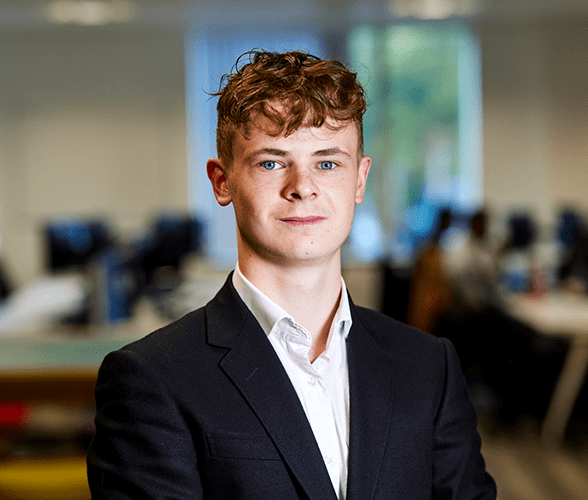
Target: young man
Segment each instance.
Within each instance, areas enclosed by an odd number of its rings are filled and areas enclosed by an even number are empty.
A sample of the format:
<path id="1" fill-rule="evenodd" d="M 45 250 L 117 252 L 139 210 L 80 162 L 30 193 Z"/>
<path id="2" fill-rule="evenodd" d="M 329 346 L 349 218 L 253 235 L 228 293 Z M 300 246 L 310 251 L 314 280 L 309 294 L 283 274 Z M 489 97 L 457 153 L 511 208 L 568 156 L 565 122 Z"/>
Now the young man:
<path id="1" fill-rule="evenodd" d="M 484 469 L 476 420 L 453 348 L 449 343 L 405 326 L 380 314 L 352 305 L 341 276 L 340 248 L 350 230 L 355 205 L 362 202 L 371 160 L 363 154 L 362 117 L 366 107 L 363 92 L 354 75 L 339 63 L 296 52 L 281 54 L 254 52 L 250 61 L 228 77 L 218 102 L 217 158 L 208 160 L 207 169 L 217 201 L 222 205 L 234 204 L 238 235 L 238 265 L 216 297 L 207 306 L 107 357 L 101 367 L 97 389 L 96 434 L 88 455 L 89 480 L 94 498 L 326 500 L 416 499 L 495 499 L 495 485 Z"/>

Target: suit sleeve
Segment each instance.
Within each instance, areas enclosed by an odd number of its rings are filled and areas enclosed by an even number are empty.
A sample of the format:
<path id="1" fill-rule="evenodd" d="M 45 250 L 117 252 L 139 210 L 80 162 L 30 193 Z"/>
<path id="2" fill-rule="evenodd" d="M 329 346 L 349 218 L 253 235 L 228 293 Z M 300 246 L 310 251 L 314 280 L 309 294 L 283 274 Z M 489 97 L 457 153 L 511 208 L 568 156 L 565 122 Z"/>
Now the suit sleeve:
<path id="1" fill-rule="evenodd" d="M 434 466 L 434 499 L 468 500 L 494 500 L 496 496 L 496 486 L 490 475 L 486 472 L 484 460 L 480 452 L 481 440 L 477 431 L 477 418 L 469 397 L 467 388 L 456 353 L 450 342 L 444 339 L 446 358 L 446 370 L 445 391 L 435 419 Z"/>
<path id="2" fill-rule="evenodd" d="M 100 369 L 96 389 L 96 431 L 88 453 L 88 478 L 93 500 L 107 499 L 111 500 L 134 499 L 202 499 L 203 495 L 197 467 L 196 452 L 187 424 L 164 383 L 142 357 L 130 350 L 126 349 L 107 355 Z"/>

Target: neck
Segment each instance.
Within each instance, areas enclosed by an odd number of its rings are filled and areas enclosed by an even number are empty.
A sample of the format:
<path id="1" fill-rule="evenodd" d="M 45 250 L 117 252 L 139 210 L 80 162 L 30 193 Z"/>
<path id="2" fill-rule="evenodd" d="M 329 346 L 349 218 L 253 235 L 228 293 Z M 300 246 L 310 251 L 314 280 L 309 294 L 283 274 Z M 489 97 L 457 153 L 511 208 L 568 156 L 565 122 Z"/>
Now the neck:
<path id="1" fill-rule="evenodd" d="M 309 356 L 312 361 L 325 350 L 331 325 L 338 307 L 341 291 L 341 275 L 340 258 L 337 254 L 330 262 L 304 266 L 296 265 L 289 266 L 279 265 L 263 260 L 239 258 L 239 267 L 244 276 L 261 291 L 292 316 L 296 322 L 305 327 L 310 333 L 312 337 L 312 346 Z"/>

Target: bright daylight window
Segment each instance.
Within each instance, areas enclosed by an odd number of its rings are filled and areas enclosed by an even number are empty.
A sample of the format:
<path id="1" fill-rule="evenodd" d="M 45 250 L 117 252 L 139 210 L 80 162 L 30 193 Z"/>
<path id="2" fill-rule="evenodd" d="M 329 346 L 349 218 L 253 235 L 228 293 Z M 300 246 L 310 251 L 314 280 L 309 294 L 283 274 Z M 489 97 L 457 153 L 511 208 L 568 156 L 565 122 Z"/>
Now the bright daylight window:
<path id="1" fill-rule="evenodd" d="M 361 260 L 369 260 L 384 255 L 402 259 L 410 256 L 421 240 L 427 236 L 436 211 L 440 205 L 448 205 L 465 212 L 478 207 L 482 201 L 481 170 L 481 101 L 479 48 L 471 32 L 461 25 L 438 23 L 420 23 L 376 28 L 371 26 L 357 27 L 349 37 L 350 62 L 357 72 L 368 93 L 369 107 L 365 119 L 365 150 L 373 160 L 367 200 L 358 210 L 358 224 L 354 225 L 350 246 L 352 257 Z"/>

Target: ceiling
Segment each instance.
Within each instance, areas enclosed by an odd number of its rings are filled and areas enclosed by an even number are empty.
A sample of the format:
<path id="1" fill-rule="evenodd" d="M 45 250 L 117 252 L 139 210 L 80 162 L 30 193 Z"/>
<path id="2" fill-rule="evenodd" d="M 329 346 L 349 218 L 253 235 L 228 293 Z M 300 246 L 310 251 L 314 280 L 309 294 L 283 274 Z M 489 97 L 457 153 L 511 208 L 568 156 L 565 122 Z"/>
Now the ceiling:
<path id="1" fill-rule="evenodd" d="M 588 0 L 355 0 L 297 0 L 251 0 L 247 2 L 235 0 L 0 0 L 0 27 L 3 31 L 12 30 L 57 27 L 60 23 L 50 19 L 49 11 L 57 4 L 76 7 L 88 10 L 102 6 L 115 15 L 115 19 L 109 22 L 105 17 L 99 23 L 70 20 L 67 24 L 101 24 L 124 23 L 128 25 L 181 27 L 187 24 L 200 23 L 209 25 L 228 26 L 257 22 L 265 28 L 271 23 L 296 23 L 311 22 L 318 23 L 327 28 L 331 25 L 339 27 L 341 22 L 379 22 L 406 17 L 427 19 L 448 17 L 517 19 L 526 18 L 534 19 L 588 15 Z"/>

